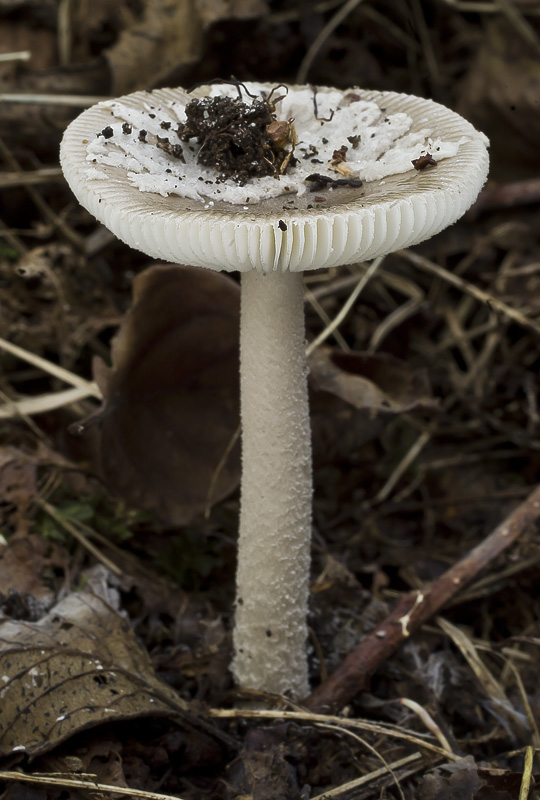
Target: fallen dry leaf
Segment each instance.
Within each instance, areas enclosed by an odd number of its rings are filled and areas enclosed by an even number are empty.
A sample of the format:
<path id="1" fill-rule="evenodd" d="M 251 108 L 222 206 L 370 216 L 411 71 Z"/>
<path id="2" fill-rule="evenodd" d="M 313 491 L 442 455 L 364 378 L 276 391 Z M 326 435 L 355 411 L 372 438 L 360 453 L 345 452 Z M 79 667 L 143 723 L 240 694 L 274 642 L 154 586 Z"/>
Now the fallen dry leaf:
<path id="1" fill-rule="evenodd" d="M 208 25 L 222 18 L 245 18 L 266 12 L 266 3 L 261 0 L 166 0 L 145 0 L 143 12 L 139 18 L 123 30 L 115 44 L 106 53 L 112 76 L 112 92 L 114 96 L 157 84 L 165 80 L 173 71 L 196 61 L 201 55 L 204 44 L 204 32 Z"/>
<path id="2" fill-rule="evenodd" d="M 156 678 L 146 652 L 140 647 L 128 622 L 102 600 L 90 592 L 73 593 L 56 605 L 47 616 L 37 623 L 5 621 L 0 626 L 0 757 L 19 752 L 33 758 L 48 751 L 74 734 L 100 723 L 146 716 L 166 716 L 184 710 L 185 705 L 175 692 Z"/>
<path id="3" fill-rule="evenodd" d="M 453 764 L 449 764 L 426 775 L 421 779 L 419 796 L 421 800 L 462 800 L 467 797 L 473 800 L 517 800 L 521 797 L 520 790 L 523 778 L 523 774 L 501 769 L 484 769 L 477 766 L 471 755 Z M 449 773 L 449 778 L 441 773 Z"/>
<path id="4" fill-rule="evenodd" d="M 100 417 L 101 472 L 108 484 L 132 504 L 150 511 L 164 523 L 178 525 L 186 524 L 203 511 L 209 501 L 217 502 L 237 487 L 240 474 L 239 447 L 235 448 L 212 484 L 216 471 L 239 426 L 239 286 L 228 277 L 208 270 L 174 265 L 157 265 L 140 274 L 134 282 L 134 303 L 113 343 L 112 370 L 99 361 L 94 374 L 105 396 L 105 405 Z"/>
<path id="5" fill-rule="evenodd" d="M 193 63 L 201 55 L 203 30 L 200 18 L 194 10 L 192 0 L 153 0 L 144 4 L 144 12 L 141 18 L 123 30 L 115 44 L 105 52 L 110 68 L 112 80 L 111 93 L 115 96 L 133 91 L 162 81 L 178 66 Z"/>
<path id="6" fill-rule="evenodd" d="M 441 775 L 440 770 L 435 770 L 421 779 L 419 796 L 421 800 L 463 800 L 463 798 L 473 798 L 476 791 L 486 785 L 478 776 L 478 769 L 472 757 L 467 757 L 453 765 L 450 776 Z"/>
<path id="7" fill-rule="evenodd" d="M 432 395 L 427 371 L 423 369 L 414 369 L 395 357 L 385 354 L 372 355 L 355 352 L 345 353 L 337 350 L 319 349 L 310 356 L 309 363 L 311 385 L 318 390 L 331 393 L 359 409 L 368 409 L 375 412 L 383 412 L 392 414 L 409 412 L 417 408 L 436 408 L 437 404 Z"/>

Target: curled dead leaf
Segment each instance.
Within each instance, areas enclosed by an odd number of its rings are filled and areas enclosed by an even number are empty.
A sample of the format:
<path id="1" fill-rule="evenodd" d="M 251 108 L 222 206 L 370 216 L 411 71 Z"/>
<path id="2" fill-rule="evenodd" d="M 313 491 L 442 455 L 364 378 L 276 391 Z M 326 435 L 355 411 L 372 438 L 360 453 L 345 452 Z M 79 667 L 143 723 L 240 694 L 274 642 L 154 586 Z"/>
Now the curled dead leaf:
<path id="1" fill-rule="evenodd" d="M 328 349 L 319 349 L 310 356 L 309 363 L 311 385 L 318 390 L 331 393 L 357 408 L 393 414 L 408 412 L 418 408 L 437 408 L 437 401 L 433 398 L 427 371 L 423 369 L 414 369 L 405 363 L 394 357 L 386 354 L 371 355 L 358 352 L 344 352 Z"/>
<path id="2" fill-rule="evenodd" d="M 237 487 L 240 474 L 239 448 L 235 444 L 229 457 L 223 460 L 239 426 L 239 286 L 228 277 L 203 269 L 173 265 L 157 265 L 140 274 L 134 281 L 134 305 L 127 315 L 113 344 L 111 370 L 101 362 L 96 363 L 95 376 L 105 397 L 105 405 L 99 417 L 101 473 L 110 487 L 134 505 L 150 511 L 165 524 L 181 525 L 190 521 L 204 510 L 209 501 L 217 502 Z"/>

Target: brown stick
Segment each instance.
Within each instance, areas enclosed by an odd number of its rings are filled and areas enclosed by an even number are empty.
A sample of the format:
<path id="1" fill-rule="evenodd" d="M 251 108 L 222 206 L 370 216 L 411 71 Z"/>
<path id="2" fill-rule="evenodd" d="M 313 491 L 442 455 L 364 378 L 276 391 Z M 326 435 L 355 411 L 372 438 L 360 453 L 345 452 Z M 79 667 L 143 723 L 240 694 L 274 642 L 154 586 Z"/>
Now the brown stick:
<path id="1" fill-rule="evenodd" d="M 466 218 L 471 221 L 486 211 L 505 209 L 525 205 L 537 204 L 540 199 L 540 179 L 532 178 L 511 183 L 501 184 L 491 183 L 486 186 L 476 201 L 467 213 Z"/>
<path id="2" fill-rule="evenodd" d="M 457 593 L 478 576 L 479 572 L 516 541 L 523 531 L 540 516 L 540 485 L 489 535 L 463 558 L 433 582 L 421 590 L 410 592 L 403 596 L 386 619 L 361 641 L 334 672 L 304 701 L 303 705 L 316 712 L 327 713 L 341 708 L 352 700 L 356 694 L 367 689 L 371 677 L 380 663 L 392 655 L 399 646 L 424 623 L 440 610 Z"/>

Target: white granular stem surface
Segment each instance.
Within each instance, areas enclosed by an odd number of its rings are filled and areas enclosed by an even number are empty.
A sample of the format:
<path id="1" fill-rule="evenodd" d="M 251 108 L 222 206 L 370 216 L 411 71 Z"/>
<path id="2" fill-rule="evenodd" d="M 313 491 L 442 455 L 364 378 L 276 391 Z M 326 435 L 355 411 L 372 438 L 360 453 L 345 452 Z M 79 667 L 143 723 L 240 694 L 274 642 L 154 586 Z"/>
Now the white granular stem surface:
<path id="1" fill-rule="evenodd" d="M 308 176 L 317 173 L 333 179 L 351 178 L 369 182 L 412 171 L 412 161 L 429 152 L 438 161 L 455 155 L 467 137 L 452 142 L 433 137 L 427 118 L 425 128 L 414 130 L 412 120 L 407 113 L 388 113 L 374 101 L 362 99 L 361 91 L 324 90 L 316 94 L 317 111 L 315 115 L 314 93 L 311 88 L 290 89 L 286 96 L 276 104 L 275 112 L 277 120 L 293 120 L 297 138 L 295 152 L 297 163 L 278 179 L 272 176 L 250 179 L 243 187 L 231 180 L 217 181 L 216 172 L 197 163 L 197 141 L 181 142 L 176 133 L 177 124 L 186 120 L 185 103 L 174 101 L 159 104 L 150 96 L 146 107 L 137 109 L 117 101 L 106 101 L 99 106 L 110 111 L 112 135 L 107 138 L 98 131 L 87 147 L 88 179 L 103 179 L 99 164 L 125 168 L 130 182 L 141 191 L 156 193 L 166 197 L 171 194 L 199 201 L 210 208 L 217 200 L 247 207 L 264 199 L 284 195 L 301 195 L 309 190 Z M 181 144 L 186 164 L 156 147 L 157 137 L 168 137 L 171 145 Z M 238 97 L 236 86 L 218 85 L 209 88 L 208 96 Z M 346 160 L 338 169 L 332 164 L 334 151 L 347 146 Z M 146 131 L 146 143 L 138 139 L 141 130 Z M 359 137 L 353 145 L 349 138 Z M 278 89 L 275 96 L 285 93 Z M 243 95 L 244 103 L 250 99 Z"/>

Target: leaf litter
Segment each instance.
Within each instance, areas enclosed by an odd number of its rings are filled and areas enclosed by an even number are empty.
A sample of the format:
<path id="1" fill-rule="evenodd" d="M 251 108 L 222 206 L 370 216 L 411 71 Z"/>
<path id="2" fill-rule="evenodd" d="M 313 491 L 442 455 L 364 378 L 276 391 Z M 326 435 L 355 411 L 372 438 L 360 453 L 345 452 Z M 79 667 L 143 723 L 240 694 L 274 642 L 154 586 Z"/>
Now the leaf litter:
<path id="1" fill-rule="evenodd" d="M 151 3 L 81 3 L 57 26 L 55 4 L 19 0 L 2 5 L 1 51 L 31 49 L 32 59 L 4 62 L 4 91 L 26 94 L 25 102 L 1 101 L 3 171 L 10 177 L 0 192 L 0 335 L 91 381 L 91 360 L 110 363 L 110 338 L 130 304 L 131 283 L 147 263 L 106 236 L 72 201 L 56 172 L 58 138 L 84 95 L 115 96 L 121 86 L 142 89 L 171 82 L 189 85 L 220 76 L 294 82 L 299 62 L 313 85 L 367 85 L 424 94 L 459 108 L 493 138 L 495 179 L 467 219 L 416 251 L 389 257 L 333 332 L 337 349 L 322 354 L 332 383 L 312 392 L 316 473 L 314 570 L 312 587 L 312 681 L 322 683 L 356 647 L 392 625 L 392 610 L 398 608 L 401 647 L 378 662 L 370 683 L 347 703 L 345 717 L 327 717 L 325 730 L 314 713 L 271 711 L 279 726 L 263 714 L 229 708 L 236 700 L 227 672 L 237 499 L 232 478 L 209 504 L 200 492 L 195 505 L 178 491 L 167 521 L 154 515 L 161 503 L 151 491 L 147 516 L 133 509 L 146 490 L 150 470 L 128 477 L 117 448 L 108 474 L 97 459 L 98 425 L 76 440 L 65 431 L 97 409 L 91 395 L 44 413 L 34 401 L 64 388 L 50 373 L 7 352 L 1 356 L 0 390 L 11 415 L 2 419 L 2 548 L 0 563 L 1 626 L 12 632 L 2 647 L 21 663 L 18 691 L 31 691 L 32 647 L 40 642 L 63 680 L 39 696 L 40 730 L 2 763 L 63 775 L 65 797 L 90 790 L 68 782 L 89 771 L 112 789 L 159 792 L 184 798 L 281 797 L 533 798 L 538 770 L 531 747 L 538 748 L 538 546 L 535 522 L 523 526 L 512 547 L 437 612 L 443 619 L 415 626 L 424 605 L 419 596 L 519 510 L 532 521 L 536 510 L 526 504 L 538 476 L 538 152 L 535 148 L 538 21 L 533 2 L 466 5 L 458 2 L 313 4 L 307 14 L 302 3 L 200 3 L 180 38 L 175 35 L 180 17 L 196 8 L 186 1 L 164 16 Z M 54 522 L 43 523 L 41 497 L 54 508 L 74 509 L 74 501 L 94 510 L 76 524 L 123 570 L 113 596 L 93 601 L 91 621 L 72 610 L 78 635 L 51 622 L 54 609 L 94 596 L 80 588 L 113 580 L 87 573 L 93 559 Z M 308 333 L 312 343 L 343 306 L 346 288 L 358 284 L 361 266 L 307 278 L 318 304 L 308 312 Z M 62 716 L 67 663 L 84 702 L 63 737 L 44 714 Z M 62 785 L 22 786 L 39 775 L 5 773 L 6 796 L 57 797 Z M 169 697 L 167 683 L 177 690 L 206 734 L 179 722 L 167 701 L 152 717 L 150 698 Z M 133 402 L 128 369 L 112 358 L 122 402 Z M 112 726 L 99 703 L 118 686 L 122 700 Z M 440 748 L 425 720 L 439 726 L 454 752 Z M 97 657 L 106 665 L 108 684 L 94 682 Z M 38 441 L 48 443 L 50 458 L 31 459 Z M 31 418 L 12 411 L 31 398 Z M 195 360 L 200 332 L 186 338 Z M 130 331 L 137 360 L 144 339 Z M 136 448 L 137 425 L 130 425 L 128 441 Z M 93 685 L 75 667 L 85 664 Z M 109 398 L 105 419 L 115 419 Z M 3 748 L 10 733 L 0 725 Z M 131 377 L 136 393 L 147 389 Z"/>
<path id="2" fill-rule="evenodd" d="M 184 710 L 186 705 L 176 694 L 155 678 L 146 652 L 138 645 L 128 622 L 98 596 L 87 591 L 67 596 L 38 622 L 4 621 L 0 627 L 1 717 L 0 753 L 4 756 L 22 751 L 31 758 L 48 751 L 74 733 L 106 721 L 151 715 L 165 715 Z"/>

